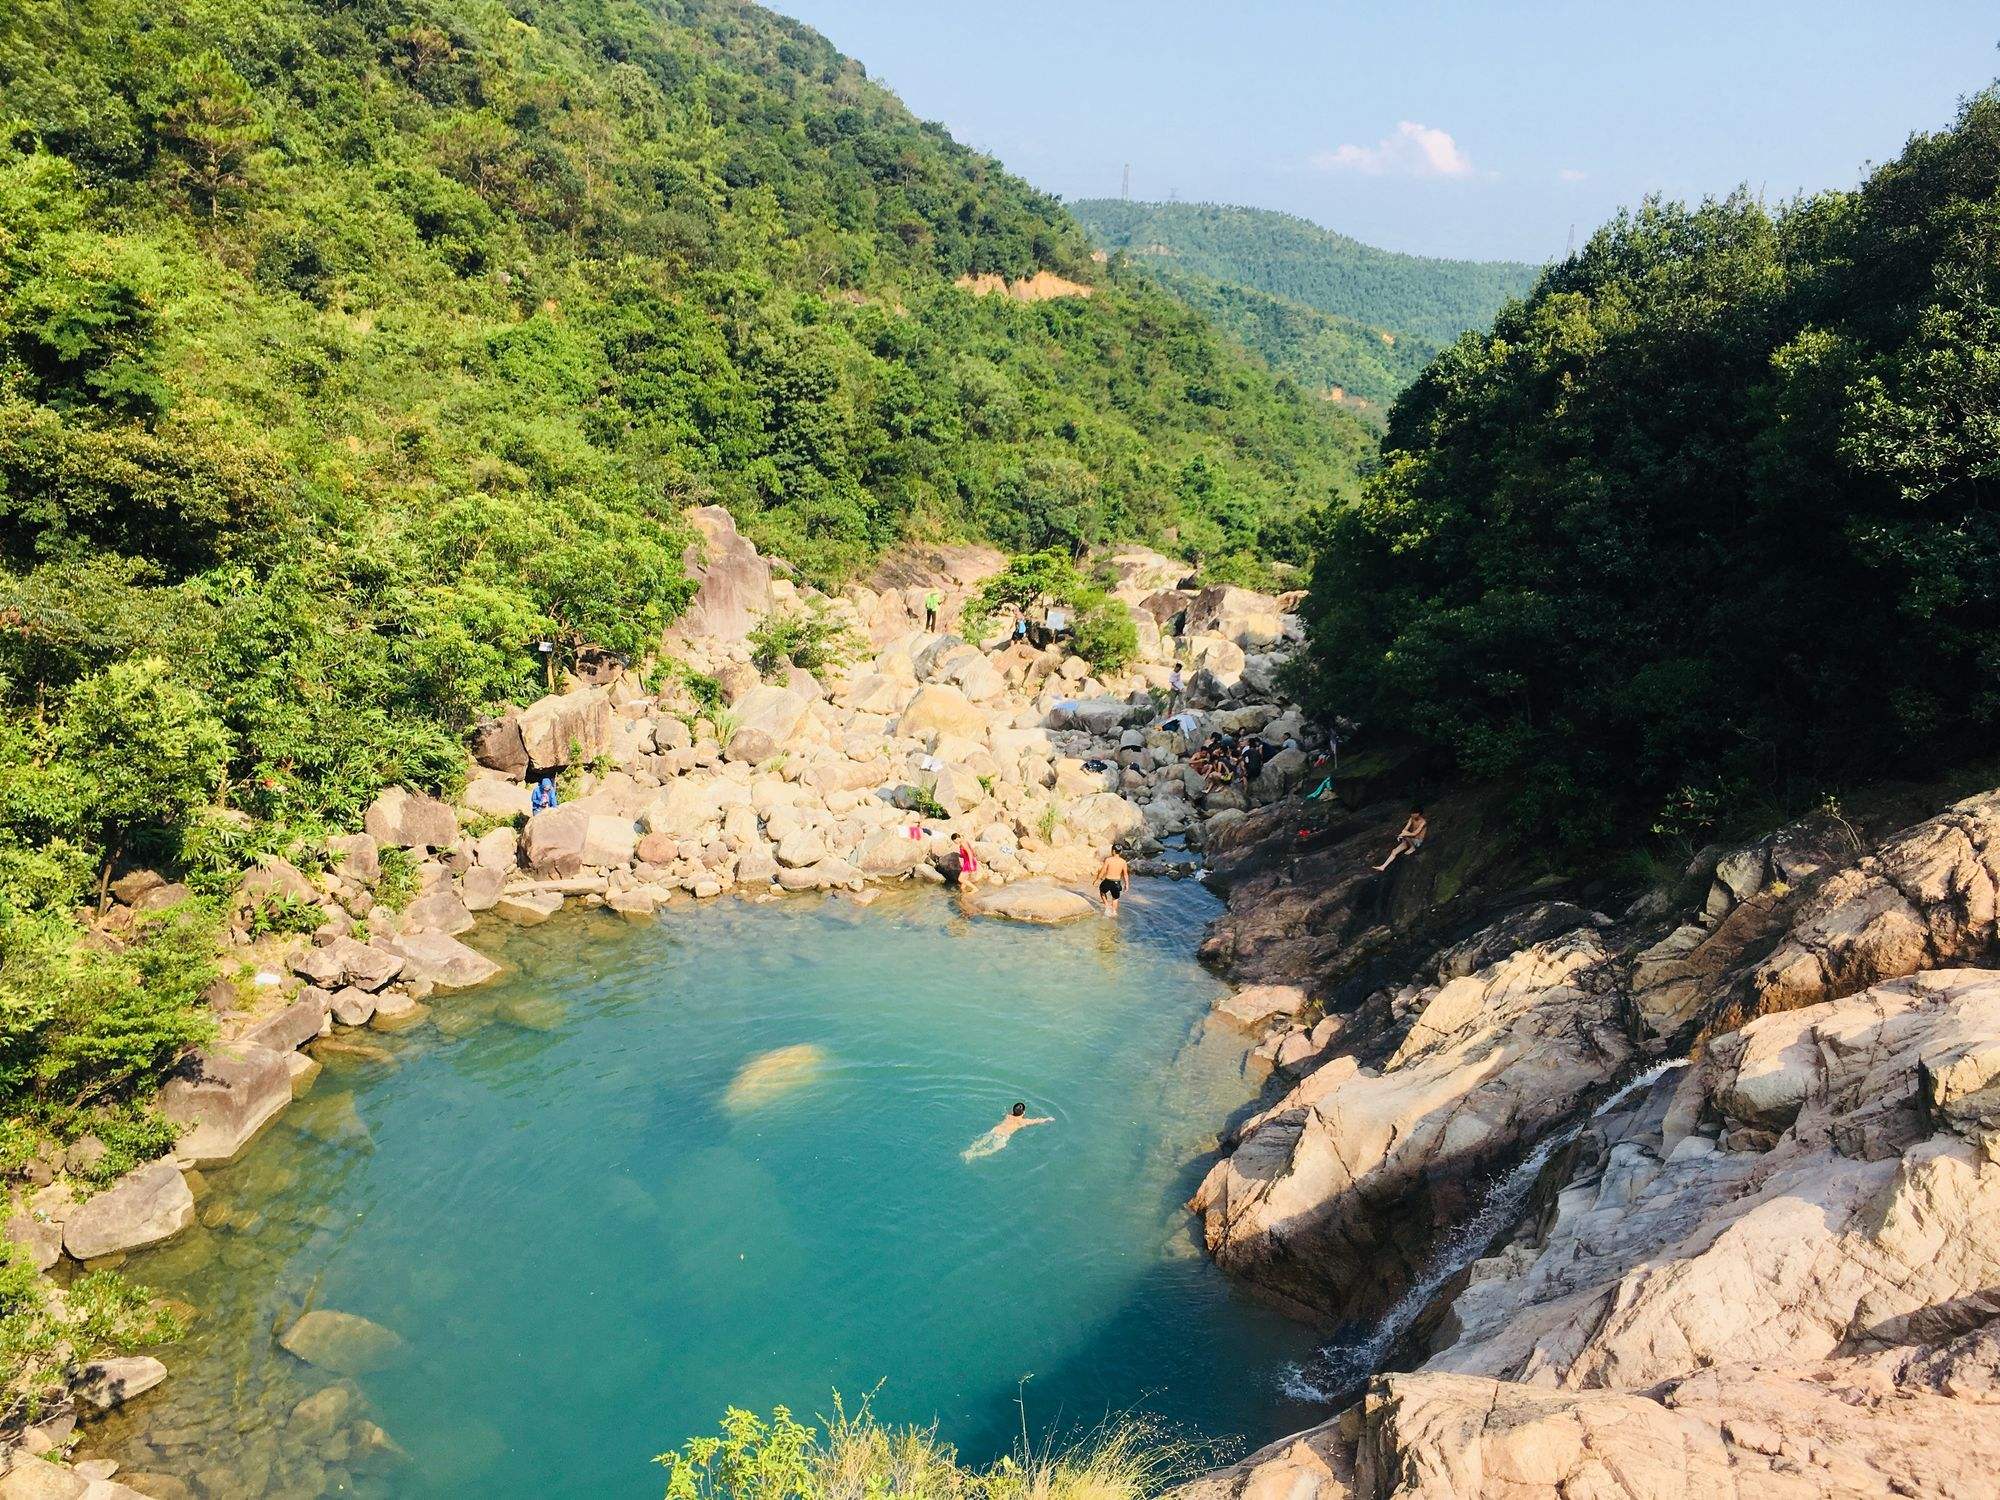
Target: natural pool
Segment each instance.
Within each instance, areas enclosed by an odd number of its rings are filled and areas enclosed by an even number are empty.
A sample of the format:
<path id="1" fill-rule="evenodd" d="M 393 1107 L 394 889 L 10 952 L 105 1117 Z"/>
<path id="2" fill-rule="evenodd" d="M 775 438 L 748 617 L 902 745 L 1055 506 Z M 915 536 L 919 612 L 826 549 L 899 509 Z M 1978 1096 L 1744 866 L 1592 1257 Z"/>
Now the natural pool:
<path id="1" fill-rule="evenodd" d="M 865 909 L 839 898 L 677 907 L 644 927 L 582 912 L 534 929 L 474 937 L 513 967 L 505 982 L 438 1003 L 427 1027 L 395 1037 L 348 1033 L 372 1057 L 329 1049 L 314 1088 L 234 1163 L 207 1173 L 199 1227 L 125 1270 L 199 1310 L 166 1384 L 93 1432 L 88 1451 L 189 1482 L 193 1495 L 649 1496 L 661 1489 L 651 1456 L 715 1425 L 727 1405 L 824 1412 L 834 1389 L 896 1421 L 931 1421 L 972 1460 L 993 1457 L 1029 1430 L 1078 1432 L 1112 1412 L 1149 1410 L 1197 1436 L 1260 1442 L 1316 1416 L 1280 1394 L 1278 1373 L 1312 1349 L 1311 1333 L 1248 1300 L 1202 1258 L 1182 1208 L 1219 1123 L 1254 1090 L 1242 1074 L 1243 1038 L 1201 1024 L 1218 986 L 1191 958 L 1216 902 L 1192 882 L 1139 881 L 1120 919 L 1044 930 L 963 917 L 942 892 L 900 891 Z M 273 1342 L 306 1305 L 364 1316 L 402 1336 L 401 1357 L 292 1415 L 301 1400 L 337 1382 Z M 1018 1098 L 1053 1119 L 982 1160 L 961 1155 Z M 366 1419 L 407 1456 L 368 1453 Z"/>

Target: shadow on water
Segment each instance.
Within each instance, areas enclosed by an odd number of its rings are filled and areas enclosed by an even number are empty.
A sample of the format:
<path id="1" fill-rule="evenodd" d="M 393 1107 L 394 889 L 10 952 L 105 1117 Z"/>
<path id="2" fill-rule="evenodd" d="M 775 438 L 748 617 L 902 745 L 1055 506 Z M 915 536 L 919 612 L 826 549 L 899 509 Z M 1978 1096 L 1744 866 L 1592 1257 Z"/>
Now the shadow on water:
<path id="1" fill-rule="evenodd" d="M 1040 930 L 969 918 L 937 892 L 890 893 L 866 910 L 836 899 L 678 908 L 651 926 L 580 913 L 500 939 L 510 976 L 489 990 L 439 999 L 425 1028 L 331 1049 L 316 1086 L 236 1162 L 208 1173 L 198 1229 L 127 1269 L 198 1310 L 169 1382 L 91 1432 L 86 1449 L 210 1495 L 644 1495 L 657 1490 L 650 1455 L 712 1428 L 727 1404 L 823 1411 L 834 1388 L 855 1399 L 885 1380 L 876 1408 L 886 1419 L 930 1423 L 974 1460 L 1005 1452 L 1018 1436 L 1017 1381 L 1025 1375 L 1031 1432 L 1073 1431 L 1119 1411 L 1153 1411 L 1186 1433 L 1260 1442 L 1298 1425 L 1276 1375 L 1310 1350 L 1310 1333 L 1243 1297 L 1202 1258 L 1181 1205 L 1204 1169 L 1217 1122 L 1245 1099 L 1240 1040 L 1199 1024 L 1219 986 L 1191 957 L 1217 902 L 1192 883 L 1139 881 L 1120 920 Z M 347 1373 L 301 1362 L 274 1342 L 308 1306 L 362 1315 L 403 1336 L 398 1359 Z M 958 1155 L 1018 1097 L 1057 1119 L 980 1163 Z"/>

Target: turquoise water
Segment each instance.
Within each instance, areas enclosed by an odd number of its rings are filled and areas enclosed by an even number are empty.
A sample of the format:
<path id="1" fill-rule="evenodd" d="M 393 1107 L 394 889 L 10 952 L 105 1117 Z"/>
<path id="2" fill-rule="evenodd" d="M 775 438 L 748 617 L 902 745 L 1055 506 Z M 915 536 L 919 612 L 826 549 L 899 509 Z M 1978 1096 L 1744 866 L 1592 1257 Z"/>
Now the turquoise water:
<path id="1" fill-rule="evenodd" d="M 1181 1204 L 1198 1179 L 1216 1127 L 1253 1089 L 1241 1074 L 1242 1039 L 1200 1025 L 1217 985 L 1190 958 L 1215 902 L 1192 883 L 1140 881 L 1120 920 L 1042 929 L 965 919 L 940 892 L 896 893 L 865 909 L 837 899 L 679 907 L 644 927 L 585 912 L 487 942 L 514 970 L 502 985 L 439 1003 L 428 1027 L 392 1039 L 354 1033 L 383 1056 L 331 1054 L 314 1090 L 235 1163 L 210 1173 L 198 1231 L 125 1269 L 195 1305 L 200 1321 L 169 1382 L 92 1445 L 145 1472 L 251 1471 L 252 1493 L 309 1493 L 313 1484 L 392 1495 L 597 1496 L 657 1494 L 653 1455 L 713 1426 L 727 1405 L 825 1412 L 835 1389 L 896 1421 L 932 1422 L 971 1459 L 997 1455 L 1028 1428 L 1077 1432 L 1112 1412 L 1145 1409 L 1211 1439 L 1263 1441 L 1314 1416 L 1279 1393 L 1279 1371 L 1311 1350 L 1311 1333 L 1250 1302 L 1201 1258 Z M 306 1305 L 363 1315 L 402 1335 L 403 1359 L 351 1382 L 356 1414 L 380 1424 L 408 1459 L 364 1461 L 344 1431 L 303 1457 L 283 1426 L 294 1403 L 331 1378 L 275 1348 L 272 1335 Z M 980 1160 L 962 1154 L 1017 1098 L 1052 1119 Z"/>

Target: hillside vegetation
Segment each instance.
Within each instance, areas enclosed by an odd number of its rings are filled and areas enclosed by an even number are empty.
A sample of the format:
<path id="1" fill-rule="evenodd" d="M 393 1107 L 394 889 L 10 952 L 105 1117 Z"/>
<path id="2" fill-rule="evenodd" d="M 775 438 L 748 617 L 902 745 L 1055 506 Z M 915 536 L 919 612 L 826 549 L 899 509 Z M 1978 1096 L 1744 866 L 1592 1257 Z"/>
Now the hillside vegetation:
<path id="1" fill-rule="evenodd" d="M 1309 600 L 1317 702 L 1432 746 L 1455 772 L 1511 787 L 1522 828 L 1590 847 L 1657 833 L 1698 841 L 1736 819 L 1797 807 L 1880 775 L 1923 775 L 1990 752 L 2000 704 L 2000 94 L 1971 99 L 1952 128 L 1918 137 L 1854 192 L 1820 194 L 1769 213 L 1747 194 L 1690 207 L 1653 200 L 1609 224 L 1480 335 L 1447 349 L 1395 406 L 1381 470 L 1359 502 L 1328 511 Z"/>
<path id="2" fill-rule="evenodd" d="M 1262 357 L 1271 367 L 1325 400 L 1340 401 L 1378 423 L 1397 394 L 1409 385 L 1438 352 L 1438 346 L 1414 335 L 1393 333 L 1246 287 L 1177 271 L 1165 262 L 1150 262 L 1143 271 L 1241 345 Z"/>
<path id="3" fill-rule="evenodd" d="M 463 766 L 460 732 L 485 705 L 539 690 L 538 639 L 643 655 L 685 599 L 683 507 L 716 500 L 813 579 L 838 580 L 902 536 L 983 536 L 1021 550 L 1166 533 L 1226 573 L 1304 557 L 1300 515 L 1350 488 L 1370 435 L 1233 353 L 1199 318 L 1143 282 L 1099 273 L 1084 234 L 1052 201 L 922 122 L 810 30 L 735 0 L 355 0 L 216 0 L 194 7 L 23 0 L 0 9 L 0 634 L 0 1103 L 74 1131 L 73 1103 L 110 1109 L 198 1034 L 199 914 L 114 949 L 77 945 L 72 911 L 119 862 L 158 862 L 218 894 L 250 859 L 350 821 L 385 782 L 443 789 Z M 956 277 L 1040 272 L 1094 285 L 1094 293 L 1028 305 L 956 289 Z"/>
<path id="4" fill-rule="evenodd" d="M 1456 261 L 1385 252 L 1291 214 L 1225 205 L 1084 200 L 1069 206 L 1099 247 L 1168 272 L 1246 288 L 1435 347 L 1450 343 L 1464 330 L 1487 326 L 1509 298 L 1522 294 L 1535 281 L 1536 269 L 1521 263 Z"/>

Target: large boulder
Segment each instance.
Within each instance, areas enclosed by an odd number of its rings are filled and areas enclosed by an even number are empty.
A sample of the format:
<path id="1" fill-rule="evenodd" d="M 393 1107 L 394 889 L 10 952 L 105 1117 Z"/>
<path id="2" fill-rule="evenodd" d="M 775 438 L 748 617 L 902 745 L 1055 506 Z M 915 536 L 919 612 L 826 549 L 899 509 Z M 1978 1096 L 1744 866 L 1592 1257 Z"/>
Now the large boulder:
<path id="1" fill-rule="evenodd" d="M 464 989 L 485 983 L 500 972 L 500 965 L 448 935 L 425 931 L 405 934 L 395 940 L 394 947 L 406 960 L 406 977 L 426 981 L 441 989 Z"/>
<path id="2" fill-rule="evenodd" d="M 307 986 L 293 1002 L 272 1014 L 245 1027 L 237 1038 L 243 1043 L 281 1053 L 294 1050 L 321 1034 L 330 1006 L 330 992 L 317 986 Z"/>
<path id="3" fill-rule="evenodd" d="M 879 828 L 867 836 L 856 851 L 855 863 L 864 876 L 877 877 L 908 874 L 928 859 L 925 840 L 911 838 L 903 825 Z"/>
<path id="4" fill-rule="evenodd" d="M 531 809 L 531 792 L 521 781 L 496 778 L 476 778 L 468 782 L 460 802 L 467 811 L 479 817 L 510 821 L 527 815 Z"/>
<path id="5" fill-rule="evenodd" d="M 343 936 L 318 947 L 308 949 L 293 960 L 293 969 L 316 985 L 329 990 L 350 985 L 371 991 L 379 989 L 400 973 L 404 960 L 386 949 Z"/>
<path id="6" fill-rule="evenodd" d="M 364 829 L 382 847 L 441 849 L 451 847 L 458 839 L 458 823 L 450 805 L 436 798 L 399 788 L 391 788 L 381 793 L 364 814 Z"/>
<path id="7" fill-rule="evenodd" d="M 159 1092 L 158 1104 L 165 1117 L 183 1129 L 175 1149 L 181 1158 L 200 1166 L 233 1159 L 257 1132 L 291 1101 L 291 1076 L 284 1051 L 249 1043 L 225 1043 L 183 1058 Z"/>
<path id="8" fill-rule="evenodd" d="M 1039 924 L 1055 924 L 1095 915 L 1099 908 L 1087 897 L 1049 881 L 1031 880 L 979 890 L 971 904 L 974 912 L 981 915 Z"/>
<path id="9" fill-rule="evenodd" d="M 588 818 L 580 859 L 582 866 L 594 869 L 608 869 L 624 867 L 633 862 L 638 839 L 638 828 L 631 818 L 605 815 L 593 815 Z"/>
<path id="10" fill-rule="evenodd" d="M 760 763 L 786 749 L 810 706 L 808 698 L 788 688 L 764 685 L 752 689 L 733 707 L 737 725 L 726 748 L 730 759 Z"/>
<path id="11" fill-rule="evenodd" d="M 870 674 L 857 679 L 844 690 L 841 701 L 854 712 L 887 716 L 900 713 L 910 693 L 909 687 L 886 675 Z"/>
<path id="12" fill-rule="evenodd" d="M 616 714 L 608 692 L 597 688 L 580 688 L 564 694 L 545 696 L 522 710 L 519 722 L 521 736 L 532 770 L 549 771 L 575 764 L 582 765 L 613 752 Z"/>
<path id="13" fill-rule="evenodd" d="M 195 1213 L 194 1197 L 179 1169 L 168 1159 L 143 1165 L 76 1207 L 64 1222 L 64 1248 L 76 1259 L 84 1261 L 145 1246 L 171 1237 L 192 1223 Z M 285 1095 L 289 1098 L 288 1074 Z"/>
<path id="14" fill-rule="evenodd" d="M 358 885 L 372 888 L 380 877 L 379 846 L 373 837 L 364 833 L 330 836 L 325 843 L 332 858 L 332 872 L 338 877 Z"/>
<path id="15" fill-rule="evenodd" d="M 475 920 L 465 902 L 449 883 L 442 883 L 431 891 L 411 901 L 401 913 L 401 925 L 406 931 L 429 930 L 454 935 L 470 929 Z"/>
<path id="16" fill-rule="evenodd" d="M 538 878 L 558 878 L 574 876 L 582 871 L 591 822 L 589 811 L 571 804 L 538 812 L 526 822 L 521 838 L 521 859 Z"/>
<path id="17" fill-rule="evenodd" d="M 522 734 L 519 709 L 509 708 L 503 716 L 482 721 L 474 730 L 471 739 L 471 753 L 478 763 L 518 780 L 529 768 L 530 760 Z"/>
<path id="18" fill-rule="evenodd" d="M 1275 598 L 1233 586 L 1219 585 L 1202 589 L 1187 606 L 1184 635 L 1212 634 L 1223 638 L 1242 648 L 1256 649 L 1276 645 L 1284 639 L 1283 614 Z"/>
<path id="19" fill-rule="evenodd" d="M 687 574 L 698 584 L 692 600 L 675 623 L 673 634 L 684 638 L 709 637 L 740 640 L 772 605 L 771 565 L 737 529 L 733 516 L 721 506 L 692 507 L 682 513 L 697 535 L 682 557 Z"/>
<path id="20" fill-rule="evenodd" d="M 1064 822 L 1079 838 L 1100 848 L 1125 841 L 1144 834 L 1147 826 L 1144 814 L 1138 806 L 1115 793 L 1099 792 L 1080 799 L 1066 811 Z"/>
<path id="21" fill-rule="evenodd" d="M 1275 1022 L 1294 1020 L 1304 1008 L 1308 996 L 1299 986 L 1283 984 L 1260 984 L 1238 989 L 1216 1001 L 1212 1010 L 1217 1016 L 1248 1031 L 1256 1032 L 1264 1030 Z"/>
<path id="22" fill-rule="evenodd" d="M 724 811 L 718 797 L 719 784 L 688 776 L 674 778 L 666 784 L 644 813 L 642 820 L 646 833 L 677 840 L 697 837 L 710 825 L 720 822 Z"/>
<path id="23" fill-rule="evenodd" d="M 987 713 L 971 702 L 958 687 L 942 683 L 927 683 L 915 693 L 897 723 L 896 732 L 901 737 L 920 738 L 936 735 L 957 735 L 977 740 L 984 740 L 988 725 Z"/>

